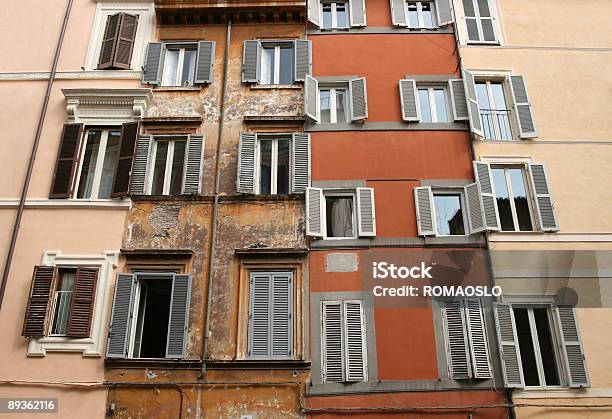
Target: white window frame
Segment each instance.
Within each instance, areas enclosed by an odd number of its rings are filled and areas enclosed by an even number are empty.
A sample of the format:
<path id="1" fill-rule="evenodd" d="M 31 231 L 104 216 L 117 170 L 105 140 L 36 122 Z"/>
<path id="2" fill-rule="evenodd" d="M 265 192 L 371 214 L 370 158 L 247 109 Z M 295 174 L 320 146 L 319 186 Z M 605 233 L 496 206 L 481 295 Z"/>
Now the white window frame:
<path id="1" fill-rule="evenodd" d="M 289 156 L 288 193 L 289 195 L 291 192 L 291 185 L 292 179 L 291 175 L 293 162 L 291 158 L 293 145 L 291 136 L 281 135 L 274 135 L 258 134 L 257 138 L 255 154 L 255 194 L 260 195 L 261 193 L 261 149 L 260 147 L 261 141 L 268 141 L 272 142 L 271 157 L 271 180 L 270 195 L 277 195 L 278 171 L 278 146 L 279 140 L 289 141 Z"/>
<path id="2" fill-rule="evenodd" d="M 261 50 L 261 56 L 259 64 L 260 84 L 266 86 L 286 86 L 293 85 L 293 81 L 295 78 L 295 47 L 293 43 L 289 42 L 269 42 L 263 41 L 260 46 Z M 287 85 L 280 85 L 280 53 L 282 48 L 291 49 L 293 53 L 292 69 L 293 79 L 291 84 Z M 267 49 L 274 49 L 274 61 L 273 78 L 268 84 L 261 81 L 263 78 L 263 50 Z"/>
<path id="3" fill-rule="evenodd" d="M 158 142 L 161 141 L 168 141 L 168 148 L 167 152 L 164 176 L 164 182 L 162 194 L 166 196 L 170 195 L 170 190 L 172 170 L 172 163 L 174 156 L 174 146 L 177 141 L 186 141 L 185 153 L 183 163 L 183 174 L 181 184 L 181 195 L 184 188 L 187 157 L 188 148 L 187 145 L 188 137 L 180 135 L 163 135 L 159 136 L 153 136 L 152 150 L 148 169 L 147 170 L 147 188 L 146 186 L 147 195 L 151 195 L 152 193 L 155 165 Z"/>
<path id="4" fill-rule="evenodd" d="M 317 97 L 319 101 L 319 109 L 322 109 L 321 102 L 321 91 L 329 90 L 330 94 L 330 122 L 324 122 L 327 123 L 338 123 L 337 116 L 337 91 L 344 91 L 344 95 L 345 101 L 344 105 L 345 113 L 345 121 L 339 123 L 349 123 L 350 116 L 349 101 L 349 90 L 348 86 L 320 86 Z"/>
<path id="5" fill-rule="evenodd" d="M 467 30 L 465 8 L 464 10 L 463 0 L 453 0 L 453 5 L 456 12 L 457 16 L 461 15 L 464 22 L 464 24 L 458 26 L 459 39 L 461 44 L 466 45 L 506 45 L 505 39 L 504 26 L 500 23 L 504 20 L 496 0 L 488 0 L 492 21 L 493 29 L 496 39 L 492 41 L 470 40 Z M 480 12 L 478 5 L 474 6 L 477 0 L 470 0 L 472 2 L 474 10 L 478 11 L 476 19 L 478 20 L 477 26 L 479 35 L 479 39 L 483 39 L 482 28 L 480 20 Z"/>
<path id="6" fill-rule="evenodd" d="M 408 28 L 413 29 L 433 29 L 438 27 L 438 23 L 436 17 L 435 0 L 404 0 L 404 11 L 406 19 L 406 24 Z M 431 8 L 432 20 L 432 26 L 430 27 L 424 24 L 422 8 L 423 3 L 429 3 Z M 418 26 L 414 27 L 410 26 L 409 11 L 409 3 L 417 3 L 417 10 Z"/>
<path id="7" fill-rule="evenodd" d="M 324 210 L 323 215 L 325 218 L 323 235 L 323 239 L 328 240 L 339 240 L 354 239 L 358 238 L 358 227 L 357 206 L 356 191 L 339 190 L 331 189 L 324 189 L 323 194 L 324 201 L 323 204 L 323 208 Z M 327 216 L 327 198 L 340 198 L 351 197 L 353 201 L 352 216 L 352 227 L 353 232 L 352 236 L 340 237 L 331 237 L 327 236 L 327 227 L 328 223 Z"/>
<path id="8" fill-rule="evenodd" d="M 467 208 L 465 196 L 462 189 L 446 188 L 442 187 L 440 188 L 433 186 L 431 187 L 432 203 L 434 212 L 435 224 L 435 237 L 464 237 L 470 235 L 467 214 Z M 462 214 L 464 229 L 464 234 L 462 235 L 455 234 L 447 235 L 443 235 L 438 233 L 438 227 L 436 210 L 435 203 L 435 195 L 452 195 L 454 196 L 459 195 L 460 203 Z"/>
<path id="9" fill-rule="evenodd" d="M 344 1 L 340 0 L 338 1 L 321 1 L 319 7 L 320 7 L 321 25 L 321 29 L 346 29 L 350 27 L 350 1 L 348 0 Z M 346 8 L 346 19 L 347 25 L 343 27 L 338 27 L 337 22 L 337 3 L 344 3 Z M 331 27 L 323 27 L 323 5 L 327 4 L 331 5 L 332 25 Z"/>
<path id="10" fill-rule="evenodd" d="M 162 67 L 161 87 L 193 87 L 195 84 L 195 73 L 197 65 L 197 44 L 189 45 L 176 45 L 168 44 L 166 48 L 164 48 L 164 60 L 162 61 L 163 69 Z M 178 51 L 179 55 L 178 54 L 176 77 L 172 84 L 165 84 L 164 81 L 166 70 L 167 56 L 170 51 Z M 193 51 L 195 52 L 195 57 L 193 71 L 193 79 L 188 80 L 188 85 L 181 85 L 182 72 L 184 63 L 185 53 L 186 50 Z"/>
<path id="11" fill-rule="evenodd" d="M 55 285 L 55 288 L 53 294 L 53 300 L 51 306 L 49 327 L 49 331 L 48 336 L 56 336 L 65 337 L 67 334 L 53 333 L 52 331 L 53 327 L 56 317 L 56 309 L 58 302 L 59 297 L 61 293 L 66 293 L 70 292 L 71 296 L 71 300 L 74 293 L 74 286 L 72 291 L 61 291 L 57 288 L 61 283 L 62 280 L 60 270 L 65 269 L 70 269 L 75 271 L 75 286 L 76 284 L 76 272 L 77 268 L 72 266 L 60 266 L 58 270 L 58 280 Z"/>
<path id="12" fill-rule="evenodd" d="M 489 138 L 483 137 L 483 141 L 511 141 L 516 139 L 515 134 L 517 131 L 514 125 L 511 106 L 511 100 L 509 101 L 511 97 L 508 93 L 508 87 L 507 78 L 499 80 L 497 79 L 491 79 L 483 80 L 481 79 L 475 80 L 475 84 L 484 83 L 486 84 L 487 96 L 489 104 L 489 111 L 492 105 L 496 106 L 492 88 L 491 87 L 492 84 L 500 84 L 504 95 L 504 99 L 506 106 L 508 125 L 510 132 L 509 138 L 502 138 L 500 125 L 498 119 L 492 117 L 493 124 L 492 122 L 494 138 Z M 485 124 L 482 112 L 483 107 L 479 104 L 478 104 L 481 111 L 480 118 L 483 129 L 483 135 L 484 133 L 484 128 Z"/>
<path id="13" fill-rule="evenodd" d="M 509 196 L 509 200 L 511 208 L 514 230 L 502 230 L 501 219 L 501 215 L 499 221 L 500 233 L 528 233 L 537 231 L 537 226 L 534 214 L 534 210 L 532 202 L 534 196 L 528 176 L 528 170 L 525 164 L 499 163 L 491 163 L 491 175 L 493 180 L 492 169 L 504 169 L 504 175 Z M 507 169 L 510 169 L 515 168 L 521 169 L 526 192 L 527 196 L 527 200 L 532 229 L 523 231 L 519 229 L 519 224 L 518 217 L 514 201 L 514 194 L 512 188 L 511 180 Z M 497 199 L 497 190 L 494 198 Z"/>
<path id="14" fill-rule="evenodd" d="M 427 89 L 429 98 L 429 108 L 432 118 L 431 123 L 448 123 L 452 122 L 452 110 L 450 107 L 450 96 L 447 88 L 443 86 L 435 86 L 421 85 L 417 84 L 417 97 L 418 105 L 422 116 L 422 107 L 420 102 L 420 98 L 419 91 Z M 447 121 L 438 121 L 437 106 L 435 101 L 435 97 L 434 90 L 442 90 L 444 95 L 446 108 L 445 110 L 447 118 Z"/>

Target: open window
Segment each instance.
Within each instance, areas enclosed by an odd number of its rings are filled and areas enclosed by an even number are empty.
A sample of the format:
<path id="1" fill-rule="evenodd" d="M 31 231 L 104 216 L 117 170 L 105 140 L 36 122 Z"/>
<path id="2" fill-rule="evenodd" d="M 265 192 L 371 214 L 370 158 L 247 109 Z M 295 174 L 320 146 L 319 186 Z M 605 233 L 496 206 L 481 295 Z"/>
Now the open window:
<path id="1" fill-rule="evenodd" d="M 436 236 L 440 237 L 463 236 L 483 231 L 479 225 L 482 221 L 480 202 L 473 200 L 473 189 L 476 185 L 472 184 L 465 187 L 440 187 L 432 186 L 418 187 L 414 189 L 418 235 L 423 236 Z M 472 223 L 475 218 L 479 223 Z"/>
<path id="2" fill-rule="evenodd" d="M 359 121 L 364 121 L 368 116 L 366 81 L 364 77 L 329 83 L 321 83 L 315 79 L 307 75 L 305 82 L 304 107 L 306 116 L 316 123 L 347 123 Z"/>
<path id="3" fill-rule="evenodd" d="M 143 84 L 158 85 L 169 87 L 188 87 L 203 84 L 209 84 L 213 82 L 213 71 L 216 45 L 215 41 L 189 41 L 185 42 L 150 42 L 147 47 L 142 81 Z"/>
<path id="4" fill-rule="evenodd" d="M 400 100 L 403 120 L 408 122 L 431 123 L 447 123 L 455 121 L 467 120 L 467 112 L 465 99 L 463 91 L 463 87 L 459 85 L 462 81 L 454 79 L 448 81 L 444 81 L 429 83 L 422 83 L 418 82 L 414 79 L 400 79 L 399 86 Z"/>
<path id="5" fill-rule="evenodd" d="M 411 29 L 432 29 L 449 24 L 453 21 L 453 18 L 450 0 L 390 0 L 391 10 L 393 25 L 397 27 L 403 27 Z"/>
<path id="6" fill-rule="evenodd" d="M 366 9 L 365 4 L 366 0 L 314 0 L 308 2 L 308 20 L 313 24 L 321 29 L 328 30 L 341 29 L 345 29 L 353 27 L 366 27 Z"/>
<path id="7" fill-rule="evenodd" d="M 311 72 L 312 61 L 311 56 L 311 42 L 307 40 L 295 40 L 291 41 L 281 40 L 250 40 L 244 41 L 242 78 L 242 82 L 273 86 L 289 86 L 299 81 L 304 81 L 304 77 Z"/>

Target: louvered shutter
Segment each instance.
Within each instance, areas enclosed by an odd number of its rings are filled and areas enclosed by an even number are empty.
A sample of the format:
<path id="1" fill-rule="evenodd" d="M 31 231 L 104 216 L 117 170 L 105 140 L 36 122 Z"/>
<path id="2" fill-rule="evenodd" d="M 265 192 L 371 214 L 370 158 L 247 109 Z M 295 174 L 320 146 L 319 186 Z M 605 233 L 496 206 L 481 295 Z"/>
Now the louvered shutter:
<path id="1" fill-rule="evenodd" d="M 256 83 L 259 83 L 259 72 L 260 50 L 260 41 L 256 40 L 248 40 L 244 41 L 243 52 L 242 82 Z"/>
<path id="2" fill-rule="evenodd" d="M 479 41 L 480 39 L 479 31 L 478 26 L 478 19 L 476 15 L 476 11 L 474 7 L 473 0 L 463 0 L 464 17 L 465 19 L 468 36 L 468 41 Z"/>
<path id="3" fill-rule="evenodd" d="M 107 18 L 100 53 L 97 69 L 105 69 L 113 67 L 113 60 L 116 48 L 122 13 L 116 13 L 118 14 L 110 15 Z"/>
<path id="4" fill-rule="evenodd" d="M 436 6 L 438 21 L 438 25 L 441 26 L 447 25 L 453 22 L 453 16 L 452 11 L 451 4 L 450 0 L 436 0 Z"/>
<path id="5" fill-rule="evenodd" d="M 350 80 L 349 83 L 349 91 L 351 103 L 351 121 L 362 120 L 368 118 L 367 98 L 366 83 L 366 79 L 363 77 Z"/>
<path id="6" fill-rule="evenodd" d="M 355 27 L 366 27 L 366 15 L 365 0 L 349 0 L 350 11 L 349 15 L 350 19 L 350 26 Z"/>
<path id="7" fill-rule="evenodd" d="M 343 341 L 344 339 L 342 329 L 342 303 L 338 301 L 326 301 L 322 303 L 322 353 L 322 370 L 323 382 L 342 382 L 345 380 L 344 369 L 344 360 Z"/>
<path id="8" fill-rule="evenodd" d="M 149 156 L 149 151 L 152 139 L 152 136 L 140 136 L 137 141 L 132 167 L 130 179 L 130 194 L 141 195 L 145 193 L 145 186 Z"/>
<path id="9" fill-rule="evenodd" d="M 304 90 L 304 107 L 305 115 L 310 118 L 315 122 L 318 122 L 320 118 L 319 90 L 318 85 L 318 81 L 314 78 L 307 74 L 305 75 Z"/>
<path id="10" fill-rule="evenodd" d="M 488 379 L 492 377 L 488 344 L 486 336 L 486 327 L 484 317 L 484 311 L 481 300 L 476 299 L 465 299 L 465 311 L 471 357 L 472 372 L 474 378 L 483 379 Z"/>
<path id="11" fill-rule="evenodd" d="M 569 387 L 590 387 L 590 382 L 585 359 L 584 351 L 576 317 L 575 309 L 570 306 L 559 306 L 556 310 L 557 317 L 561 330 L 561 339 L 569 381 Z"/>
<path id="12" fill-rule="evenodd" d="M 471 131 L 475 134 L 483 138 L 484 136 L 480 114 L 480 109 L 477 100 L 475 83 L 473 74 L 467 70 L 463 70 L 463 77 L 464 89 L 466 94 L 468 113 L 470 123 Z"/>
<path id="13" fill-rule="evenodd" d="M 272 279 L 272 275 L 268 273 L 251 272 L 250 277 L 250 301 L 249 324 L 249 340 L 248 353 L 249 357 L 258 358 L 264 358 L 269 356 L 270 352 L 270 328 L 271 324 L 270 317 L 270 290 Z"/>
<path id="14" fill-rule="evenodd" d="M 292 337 L 293 333 L 292 320 L 292 273 L 272 273 L 272 280 L 271 305 L 271 324 L 270 335 L 271 349 L 270 356 L 274 358 L 284 358 L 292 356 Z"/>
<path id="15" fill-rule="evenodd" d="M 75 281 L 71 300 L 66 336 L 74 338 L 85 338 L 90 336 L 90 332 L 92 320 L 99 269 L 94 267 L 79 267 L 76 272 Z"/>
<path id="16" fill-rule="evenodd" d="M 489 0 L 477 0 L 478 12 L 480 23 L 482 35 L 479 39 L 485 42 L 493 42 L 496 40 L 493 22 L 493 18 L 490 9 Z"/>
<path id="17" fill-rule="evenodd" d="M 345 342 L 346 380 L 351 382 L 360 381 L 367 381 L 367 359 L 366 355 L 365 326 L 362 303 L 359 301 L 344 301 Z"/>
<path id="18" fill-rule="evenodd" d="M 185 173 L 183 194 L 201 194 L 201 179 L 203 160 L 203 151 L 204 143 L 203 136 L 199 135 L 190 135 L 188 140 Z"/>
<path id="19" fill-rule="evenodd" d="M 129 190 L 130 176 L 132 169 L 133 161 L 137 139 L 139 131 L 139 125 L 138 121 L 133 123 L 126 123 L 122 124 L 119 148 L 119 155 L 113 181 L 113 185 L 111 197 L 119 197 L 127 195 Z"/>
<path id="20" fill-rule="evenodd" d="M 79 153 L 83 129 L 83 124 L 65 124 L 62 131 L 61 140 L 53 176 L 49 198 L 70 198 L 72 194 L 75 174 L 78 164 Z"/>
<path id="21" fill-rule="evenodd" d="M 241 193 L 247 193 L 251 194 L 255 193 L 255 162 L 256 138 L 256 134 L 250 133 L 240 133 L 239 149 L 238 156 L 237 191 Z"/>
<path id="22" fill-rule="evenodd" d="M 308 236 L 323 237 L 325 230 L 325 201 L 322 189 L 309 187 L 306 191 L 306 233 Z"/>
<path id="23" fill-rule="evenodd" d="M 420 108 L 418 100 L 418 94 L 415 80 L 407 79 L 401 79 L 399 82 L 400 99 L 401 103 L 402 119 L 405 121 L 420 121 Z"/>
<path id="24" fill-rule="evenodd" d="M 418 234 L 420 236 L 436 236 L 435 216 L 435 212 L 432 192 L 431 187 L 427 186 L 427 187 L 414 187 L 415 203 Z"/>
<path id="25" fill-rule="evenodd" d="M 57 271 L 56 267 L 50 266 L 35 266 L 34 268 L 30 290 L 23 323 L 22 334 L 23 337 L 40 337 L 46 335 L 51 307 L 51 302 L 55 288 L 55 284 L 57 276 Z"/>
<path id="26" fill-rule="evenodd" d="M 486 163 L 474 161 L 473 164 L 476 181 L 478 185 L 482 201 L 485 225 L 486 230 L 491 231 L 500 231 L 500 224 L 496 197 L 495 196 L 493 180 L 492 179 L 490 165 Z"/>
<path id="27" fill-rule="evenodd" d="M 175 274 L 173 279 L 171 300 L 169 318 L 166 351 L 166 358 L 171 358 L 180 359 L 185 358 L 185 348 L 188 335 L 190 298 L 191 294 L 191 275 Z"/>
<path id="28" fill-rule="evenodd" d="M 468 341 L 463 313 L 463 305 L 461 301 L 443 301 L 442 308 L 445 336 L 447 354 L 449 371 L 451 379 L 466 379 L 471 377 Z"/>
<path id="29" fill-rule="evenodd" d="M 122 12 L 116 45 L 116 49 L 114 54 L 112 67 L 119 69 L 130 69 L 131 60 L 136 36 L 138 21 L 138 15 L 133 15 Z"/>
<path id="30" fill-rule="evenodd" d="M 559 230 L 556 214 L 551 195 L 545 167 L 543 164 L 529 164 L 529 174 L 533 191 L 535 195 L 534 198 L 535 208 L 537 215 L 539 227 L 542 231 L 549 232 L 555 232 Z"/>
<path id="31" fill-rule="evenodd" d="M 320 26 L 320 21 L 321 7 L 320 0 L 308 0 L 308 20 L 312 23 L 318 27 Z"/>
<path id="32" fill-rule="evenodd" d="M 198 43 L 195 74 L 195 83 L 212 83 L 213 81 L 214 74 L 213 70 L 215 54 L 216 42 L 212 41 L 199 41 Z"/>
<path id="33" fill-rule="evenodd" d="M 291 168 L 292 174 L 291 178 L 292 184 L 291 193 L 298 194 L 303 194 L 310 185 L 311 167 L 310 134 L 302 133 L 293 133 L 292 156 L 292 163 Z"/>
<path id="34" fill-rule="evenodd" d="M 405 0 L 390 0 L 391 13 L 392 17 L 392 24 L 395 26 L 400 26 L 404 27 L 407 26 L 407 21 L 405 13 Z"/>
<path id="35" fill-rule="evenodd" d="M 469 225 L 469 233 L 472 234 L 478 233 L 486 230 L 484 222 L 482 200 L 477 183 L 473 183 L 464 187 L 467 206 L 467 213 Z"/>
<path id="36" fill-rule="evenodd" d="M 306 74 L 312 74 L 311 41 L 307 40 L 294 40 L 294 69 L 295 67 L 294 80 L 297 81 L 304 81 Z"/>
<path id="37" fill-rule="evenodd" d="M 161 80 L 161 64 L 163 60 L 163 53 L 165 51 L 161 42 L 152 42 L 148 43 L 143 70 L 142 84 L 160 85 Z"/>
<path id="38" fill-rule="evenodd" d="M 533 116 L 532 109 L 524 77 L 520 75 L 514 75 L 509 77 L 515 111 L 520 132 L 520 137 L 524 139 L 537 137 L 537 132 Z"/>
<path id="39" fill-rule="evenodd" d="M 133 299 L 135 286 L 134 275 L 118 273 L 115 285 L 115 290 L 109 332 L 107 354 L 107 358 L 124 358 L 128 357 L 128 347 L 133 309 Z"/>
<path id="40" fill-rule="evenodd" d="M 376 226 L 375 205 L 374 188 L 365 188 L 356 188 L 357 200 L 358 228 L 358 237 L 376 237 Z"/>
<path id="41" fill-rule="evenodd" d="M 504 379 L 506 387 L 511 388 L 524 388 L 524 380 L 520 355 L 519 346 L 515 323 L 513 310 L 510 304 L 500 303 L 494 303 L 493 307 L 495 316 L 498 342 Z"/>
<path id="42" fill-rule="evenodd" d="M 463 80 L 459 79 L 450 79 L 449 82 L 449 90 L 451 94 L 451 100 L 452 104 L 453 116 L 455 121 L 460 120 L 469 120 L 468 103 L 467 105 L 465 90 Z"/>

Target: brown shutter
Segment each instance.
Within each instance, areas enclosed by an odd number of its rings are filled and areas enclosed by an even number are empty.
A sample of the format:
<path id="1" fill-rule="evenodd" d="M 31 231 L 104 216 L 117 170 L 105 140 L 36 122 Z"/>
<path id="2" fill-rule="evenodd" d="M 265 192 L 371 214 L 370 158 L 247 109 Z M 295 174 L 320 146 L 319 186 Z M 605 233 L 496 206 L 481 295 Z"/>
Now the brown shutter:
<path id="1" fill-rule="evenodd" d="M 44 336 L 47 331 L 47 324 L 51 307 L 51 300 L 55 287 L 55 283 L 57 275 L 57 271 L 56 267 L 50 266 L 35 266 L 32 279 L 28 301 L 23 323 L 22 336 L 27 337 L 37 337 Z"/>
<path id="2" fill-rule="evenodd" d="M 60 146 L 57 157 L 49 198 L 70 198 L 72 191 L 73 183 L 78 161 L 79 147 L 83 129 L 83 124 L 65 124 L 62 133 Z"/>
<path id="3" fill-rule="evenodd" d="M 113 15 L 109 15 L 107 19 L 98 63 L 98 69 L 107 69 L 112 67 L 118 36 L 122 13 L 118 13 Z"/>
<path id="4" fill-rule="evenodd" d="M 90 267 L 79 267 L 77 270 L 75 283 L 71 301 L 66 336 L 76 338 L 82 338 L 89 337 L 92 319 L 95 296 L 99 270 L 98 268 Z"/>
<path id="5" fill-rule="evenodd" d="M 119 69 L 130 69 L 131 59 L 135 40 L 138 21 L 138 15 L 131 15 L 123 12 L 118 32 L 118 36 L 116 44 L 112 67 Z"/>
<path id="6" fill-rule="evenodd" d="M 111 197 L 118 197 L 125 196 L 128 194 L 134 154 L 136 142 L 139 131 L 139 122 L 134 122 L 132 123 L 124 123 L 122 126 L 119 150 L 119 156 L 114 176 L 113 187 Z"/>

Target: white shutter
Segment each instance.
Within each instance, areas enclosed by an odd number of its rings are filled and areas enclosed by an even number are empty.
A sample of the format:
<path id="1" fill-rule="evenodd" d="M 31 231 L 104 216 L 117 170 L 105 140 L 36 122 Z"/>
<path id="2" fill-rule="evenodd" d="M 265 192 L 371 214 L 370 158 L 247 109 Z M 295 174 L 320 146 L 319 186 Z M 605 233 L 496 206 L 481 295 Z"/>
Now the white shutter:
<path id="1" fill-rule="evenodd" d="M 349 0 L 349 4 L 350 10 L 349 14 L 350 16 L 350 26 L 355 27 L 366 27 L 366 15 L 365 0 Z"/>
<path id="2" fill-rule="evenodd" d="M 453 16 L 451 4 L 451 0 L 436 0 L 436 8 L 438 20 L 438 25 L 441 26 L 447 25 L 453 22 Z"/>
<path id="3" fill-rule="evenodd" d="M 495 316 L 498 342 L 504 379 L 506 387 L 511 388 L 523 388 L 525 384 L 523 374 L 518 340 L 512 306 L 505 303 L 494 303 L 493 307 Z"/>
<path id="4" fill-rule="evenodd" d="M 465 299 L 465 307 L 466 319 L 470 348 L 473 377 L 480 379 L 488 379 L 492 377 L 488 345 L 486 334 L 486 327 L 484 317 L 484 311 L 481 300 L 476 299 Z"/>
<path id="5" fill-rule="evenodd" d="M 545 167 L 543 164 L 529 164 L 529 175 L 533 191 L 535 195 L 533 200 L 537 216 L 539 227 L 542 231 L 549 232 L 554 232 L 559 231 L 555 208 L 553 204 Z"/>
<path id="6" fill-rule="evenodd" d="M 432 191 L 430 186 L 426 187 L 415 187 L 414 189 L 416 213 L 418 233 L 419 236 L 436 236 L 435 213 Z"/>
<path id="7" fill-rule="evenodd" d="M 292 320 L 292 273 L 279 273 L 272 273 L 271 313 L 271 328 L 270 332 L 271 352 L 270 356 L 276 358 L 283 358 L 292 356 L 292 337 L 293 333 Z"/>
<path id="8" fill-rule="evenodd" d="M 467 206 L 467 215 L 469 226 L 469 234 L 475 234 L 486 230 L 484 222 L 482 199 L 477 183 L 473 183 L 464 187 L 464 194 Z"/>
<path id="9" fill-rule="evenodd" d="M 238 156 L 238 162 L 237 166 L 238 170 L 237 177 L 237 191 L 241 193 L 246 193 L 253 194 L 255 191 L 255 164 L 256 158 L 255 154 L 256 146 L 256 134 L 252 133 L 240 133 L 239 149 Z"/>
<path id="10" fill-rule="evenodd" d="M 203 153 L 204 143 L 203 136 L 195 135 L 190 135 L 188 140 L 183 191 L 184 194 L 197 194 L 201 193 L 201 179 L 203 160 Z"/>
<path id="11" fill-rule="evenodd" d="M 149 163 L 149 153 L 152 140 L 152 136 L 140 136 L 137 141 L 130 179 L 130 194 L 140 195 L 145 193 L 145 185 L 148 165 Z"/>
<path id="12" fill-rule="evenodd" d="M 259 67 L 261 51 L 261 43 L 257 40 L 245 40 L 243 48 L 243 56 L 242 79 L 243 82 L 255 83 L 259 82 L 260 71 Z"/>
<path id="13" fill-rule="evenodd" d="M 311 165 L 310 138 L 310 134 L 302 133 L 294 133 L 293 136 L 291 170 L 291 193 L 298 194 L 303 194 L 310 185 Z"/>
<path id="14" fill-rule="evenodd" d="M 575 310 L 572 306 L 560 306 L 555 310 L 561 331 L 561 338 L 570 387 L 590 387 L 590 381 L 587 369 L 582 342 L 577 322 Z"/>
<path id="15" fill-rule="evenodd" d="M 306 73 L 304 83 L 304 109 L 305 115 L 311 119 L 315 122 L 319 122 L 320 116 L 319 93 L 318 81 L 314 78 L 307 74 Z"/>
<path id="16" fill-rule="evenodd" d="M 349 82 L 349 92 L 351 107 L 351 121 L 365 120 L 368 116 L 367 97 L 366 84 L 366 80 L 363 76 L 362 78 L 351 79 Z"/>
<path id="17" fill-rule="evenodd" d="M 446 301 L 442 302 L 442 308 L 447 355 L 450 377 L 452 379 L 466 379 L 471 377 L 470 368 L 468 341 L 463 313 L 463 305 L 461 301 L 456 300 L 454 301 Z"/>
<path id="18" fill-rule="evenodd" d="M 358 237 L 372 237 L 376 236 L 376 227 L 375 206 L 374 189 L 362 187 L 356 189 L 357 197 L 358 230 Z"/>
<path id="19" fill-rule="evenodd" d="M 390 0 L 391 11 L 392 19 L 392 24 L 395 26 L 399 26 L 403 27 L 407 26 L 407 21 L 405 13 L 405 0 Z"/>
<path id="20" fill-rule="evenodd" d="M 320 0 L 308 0 L 308 20 L 312 23 L 318 27 L 320 27 L 320 21 L 321 7 Z"/>
<path id="21" fill-rule="evenodd" d="M 323 382 L 342 382 L 345 380 L 344 369 L 344 358 L 343 343 L 344 337 L 342 331 L 342 303 L 339 301 L 323 301 L 321 307 L 322 329 L 321 340 L 322 338 L 322 372 Z"/>
<path id="22" fill-rule="evenodd" d="M 399 82 L 400 99 L 401 103 L 402 119 L 405 121 L 420 121 L 420 105 L 418 99 L 418 93 L 416 85 L 416 80 L 408 79 L 401 79 Z"/>
<path id="23" fill-rule="evenodd" d="M 494 184 L 492 179 L 490 165 L 482 162 L 474 161 L 473 163 L 475 178 L 479 188 L 482 201 L 485 226 L 488 231 L 500 231 L 500 223 L 496 197 L 495 196 Z"/>
<path id="24" fill-rule="evenodd" d="M 469 115 L 468 108 L 463 80 L 459 79 L 450 79 L 449 82 L 449 91 L 450 91 L 453 115 L 455 121 L 462 120 L 469 120 Z"/>
<path id="25" fill-rule="evenodd" d="M 325 218 L 325 201 L 322 189 L 309 187 L 306 191 L 306 233 L 308 236 L 323 237 L 326 229 Z"/>
<path id="26" fill-rule="evenodd" d="M 346 371 L 346 381 L 367 381 L 367 364 L 365 330 L 365 325 L 363 313 L 362 301 L 344 301 L 345 349 Z"/>
<path id="27" fill-rule="evenodd" d="M 189 313 L 191 290 L 191 276 L 175 274 L 173 279 L 168 328 L 166 351 L 166 358 L 171 358 L 180 359 L 185 358 L 185 348 L 188 334 L 189 318 Z"/>
<path id="28" fill-rule="evenodd" d="M 537 132 L 533 116 L 532 109 L 525 81 L 523 75 L 514 75 L 509 77 L 510 82 L 515 113 L 520 132 L 520 137 L 524 139 L 529 138 L 537 137 Z"/>
<path id="29" fill-rule="evenodd" d="M 272 279 L 271 274 L 260 272 L 252 272 L 250 275 L 250 296 L 249 319 L 249 335 L 248 356 L 255 358 L 265 358 L 270 356 L 270 350 L 270 290 Z"/>
<path id="30" fill-rule="evenodd" d="M 473 133 L 481 137 L 484 137 L 484 133 L 480 115 L 480 110 L 477 99 L 476 92 L 475 82 L 473 74 L 467 70 L 463 70 L 463 80 L 467 102 L 467 104 L 470 126 Z"/>
<path id="31" fill-rule="evenodd" d="M 111 318 L 108 337 L 107 358 L 127 358 L 130 335 L 131 323 L 133 312 L 135 285 L 134 275 L 118 273 L 116 279 Z"/>

